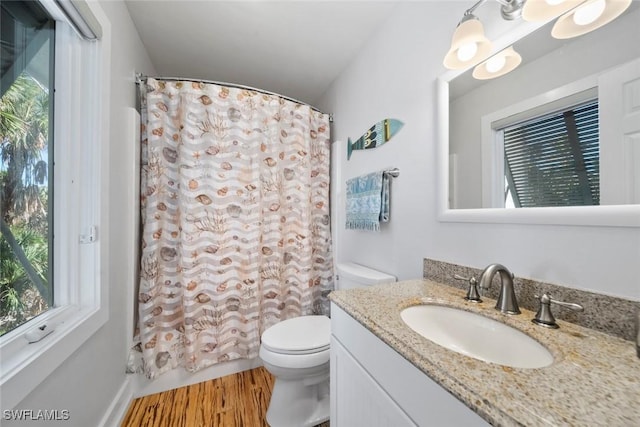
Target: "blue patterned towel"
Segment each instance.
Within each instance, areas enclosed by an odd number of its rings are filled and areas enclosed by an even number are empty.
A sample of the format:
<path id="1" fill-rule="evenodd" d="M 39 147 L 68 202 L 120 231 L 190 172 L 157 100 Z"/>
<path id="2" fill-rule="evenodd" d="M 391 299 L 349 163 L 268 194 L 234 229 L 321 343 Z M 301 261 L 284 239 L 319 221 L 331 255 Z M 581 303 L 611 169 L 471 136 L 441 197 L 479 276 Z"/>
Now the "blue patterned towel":
<path id="1" fill-rule="evenodd" d="M 380 222 L 389 222 L 389 176 L 382 171 L 379 171 L 353 178 L 347 181 L 346 212 L 346 228 L 351 229 L 379 231 Z"/>

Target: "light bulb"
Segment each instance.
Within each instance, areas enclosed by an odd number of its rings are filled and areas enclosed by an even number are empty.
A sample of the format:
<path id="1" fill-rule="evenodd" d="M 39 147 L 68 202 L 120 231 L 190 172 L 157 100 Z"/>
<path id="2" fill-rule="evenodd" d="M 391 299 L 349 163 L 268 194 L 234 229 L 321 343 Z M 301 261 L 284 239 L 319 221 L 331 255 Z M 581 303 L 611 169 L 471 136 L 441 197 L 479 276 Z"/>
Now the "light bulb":
<path id="1" fill-rule="evenodd" d="M 457 56 L 460 61 L 464 62 L 469 60 L 473 58 L 476 54 L 478 50 L 477 43 L 473 42 L 469 43 L 466 43 L 460 46 L 457 51 Z"/>
<path id="2" fill-rule="evenodd" d="M 467 61 L 474 57 L 478 51 L 478 43 L 466 43 L 462 45 L 458 48 L 458 59 L 463 62 Z"/>
<path id="3" fill-rule="evenodd" d="M 546 3 L 551 6 L 555 6 L 564 2 L 566 0 L 545 0 Z"/>
<path id="4" fill-rule="evenodd" d="M 506 58 L 505 56 L 500 54 L 495 56 L 491 58 L 487 61 L 485 66 L 487 71 L 490 73 L 495 73 L 502 69 L 505 66 L 506 62 Z"/>
<path id="5" fill-rule="evenodd" d="M 592 23 L 600 17 L 604 11 L 606 6 L 606 0 L 596 0 L 579 7 L 573 14 L 573 20 L 576 25 L 584 26 Z"/>

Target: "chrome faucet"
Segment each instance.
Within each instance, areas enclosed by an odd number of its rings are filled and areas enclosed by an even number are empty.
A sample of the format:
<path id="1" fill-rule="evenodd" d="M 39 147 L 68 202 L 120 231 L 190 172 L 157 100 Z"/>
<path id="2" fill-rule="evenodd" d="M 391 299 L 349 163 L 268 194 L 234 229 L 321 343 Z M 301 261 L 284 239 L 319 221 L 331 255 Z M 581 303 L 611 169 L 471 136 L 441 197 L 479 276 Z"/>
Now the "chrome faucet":
<path id="1" fill-rule="evenodd" d="M 499 273 L 501 278 L 501 287 L 498 299 L 495 308 L 504 313 L 511 314 L 520 314 L 519 308 L 515 294 L 513 282 L 514 275 L 503 265 L 495 263 L 486 267 L 482 273 L 479 280 L 479 285 L 481 289 L 487 289 L 489 288 L 496 273 Z"/>

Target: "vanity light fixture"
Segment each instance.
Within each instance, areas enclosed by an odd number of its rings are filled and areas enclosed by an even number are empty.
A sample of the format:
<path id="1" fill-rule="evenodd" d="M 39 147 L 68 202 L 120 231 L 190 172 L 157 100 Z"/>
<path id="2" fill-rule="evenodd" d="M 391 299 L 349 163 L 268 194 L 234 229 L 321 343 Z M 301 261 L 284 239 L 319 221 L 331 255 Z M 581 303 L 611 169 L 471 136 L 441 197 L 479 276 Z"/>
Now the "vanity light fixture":
<path id="1" fill-rule="evenodd" d="M 452 69 L 459 69 L 472 65 L 485 58 L 490 54 L 492 47 L 491 42 L 485 37 L 483 26 L 479 19 L 471 13 L 465 14 L 455 31 L 452 40 L 451 47 L 445 57 L 444 62 L 445 67 Z"/>
<path id="2" fill-rule="evenodd" d="M 566 39 L 579 36 L 587 33 L 603 26 L 610 22 L 622 14 L 631 5 L 631 0 L 587 0 L 579 6 L 560 17 L 555 23 L 551 33 L 554 38 L 561 39 Z"/>
<path id="3" fill-rule="evenodd" d="M 565 39 L 580 36 L 596 29 L 610 22 L 622 14 L 630 5 L 633 0 L 496 0 L 501 6 L 502 19 L 513 20 L 521 17 L 527 21 L 548 21 L 560 16 L 555 23 L 551 33 L 554 38 Z M 487 60 L 491 53 L 493 43 L 485 36 L 483 25 L 473 12 L 488 0 L 481 0 L 466 10 L 453 35 L 451 46 L 443 61 L 445 67 L 449 69 L 462 69 L 485 61 L 474 69 L 473 76 L 479 79 L 490 79 L 507 73 L 519 65 L 521 58 L 513 49 L 509 48 Z M 514 64 L 509 70 L 508 64 Z M 500 66 L 504 59 L 504 67 Z M 504 52 L 504 58 L 499 56 Z"/>
<path id="4" fill-rule="evenodd" d="M 527 0 L 522 11 L 522 18 L 526 21 L 532 22 L 543 21 L 549 21 L 573 9 L 585 1 L 586 0 Z"/>
<path id="5" fill-rule="evenodd" d="M 486 80 L 498 77 L 506 74 L 518 67 L 522 60 L 520 53 L 519 55 L 511 46 L 496 54 L 487 60 L 476 66 L 473 72 L 473 77 L 479 80 Z"/>
<path id="6" fill-rule="evenodd" d="M 485 37 L 483 25 L 480 21 L 473 13 L 478 7 L 488 0 L 481 0 L 465 11 L 464 15 L 453 34 L 451 46 L 443 61 L 446 68 L 453 69 L 461 69 L 478 63 L 488 58 L 492 49 L 492 43 Z M 521 17 L 522 7 L 526 0 L 497 0 L 501 5 L 501 14 L 504 20 L 513 20 Z"/>

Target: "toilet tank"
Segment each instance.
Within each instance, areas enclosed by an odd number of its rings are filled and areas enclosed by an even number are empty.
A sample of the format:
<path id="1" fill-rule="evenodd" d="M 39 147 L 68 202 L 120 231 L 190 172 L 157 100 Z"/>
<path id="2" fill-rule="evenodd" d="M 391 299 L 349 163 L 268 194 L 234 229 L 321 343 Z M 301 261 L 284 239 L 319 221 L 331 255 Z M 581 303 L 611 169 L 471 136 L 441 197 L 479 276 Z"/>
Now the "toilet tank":
<path id="1" fill-rule="evenodd" d="M 380 271 L 358 264 L 350 262 L 345 263 L 339 263 L 336 265 L 336 269 L 338 276 L 338 289 L 342 290 L 362 287 L 385 283 L 394 282 L 396 281 L 396 277 Z"/>

